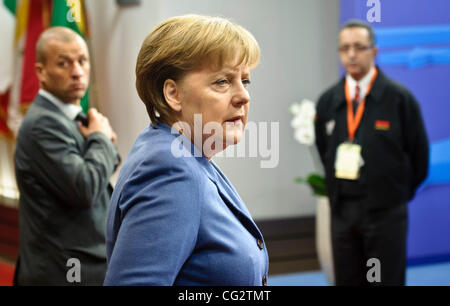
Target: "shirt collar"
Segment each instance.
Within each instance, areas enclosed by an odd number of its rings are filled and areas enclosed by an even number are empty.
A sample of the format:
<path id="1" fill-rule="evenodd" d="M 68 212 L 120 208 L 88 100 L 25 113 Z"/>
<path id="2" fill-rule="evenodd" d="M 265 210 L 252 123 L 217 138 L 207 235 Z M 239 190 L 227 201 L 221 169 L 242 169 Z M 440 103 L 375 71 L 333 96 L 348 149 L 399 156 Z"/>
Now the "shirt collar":
<path id="1" fill-rule="evenodd" d="M 350 97 L 355 98 L 355 88 L 357 84 L 359 87 L 360 93 L 359 100 L 358 102 L 362 100 L 365 96 L 371 80 L 375 72 L 375 68 L 376 67 L 372 66 L 368 73 L 361 79 L 357 82 L 350 74 L 346 74 L 345 80 L 349 87 L 349 91 Z"/>
<path id="2" fill-rule="evenodd" d="M 346 81 L 349 84 L 350 88 L 353 88 L 358 84 L 360 88 L 367 88 L 370 82 L 372 77 L 375 72 L 375 68 L 376 67 L 372 66 L 368 73 L 361 79 L 358 81 L 355 80 L 351 75 L 347 73 L 346 76 Z"/>
<path id="3" fill-rule="evenodd" d="M 71 120 L 75 120 L 76 117 L 82 110 L 81 106 L 63 102 L 59 99 L 49 92 L 41 88 L 38 93 L 56 106 Z"/>

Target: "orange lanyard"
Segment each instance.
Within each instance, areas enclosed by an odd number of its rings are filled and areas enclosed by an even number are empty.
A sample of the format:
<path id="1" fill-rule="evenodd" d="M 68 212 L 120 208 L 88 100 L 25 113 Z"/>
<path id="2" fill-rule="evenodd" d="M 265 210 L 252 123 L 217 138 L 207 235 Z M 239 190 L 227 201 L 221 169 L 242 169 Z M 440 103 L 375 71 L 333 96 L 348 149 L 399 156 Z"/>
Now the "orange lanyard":
<path id="1" fill-rule="evenodd" d="M 355 116 L 353 110 L 353 103 L 352 98 L 350 94 L 347 81 L 345 84 L 345 95 L 347 103 L 347 125 L 349 138 L 350 142 L 354 140 L 355 133 L 361 121 L 364 111 L 365 107 L 365 103 L 366 97 L 369 93 L 377 76 L 378 72 L 375 67 L 375 71 L 370 82 L 363 100 L 359 104 L 357 108 Z"/>

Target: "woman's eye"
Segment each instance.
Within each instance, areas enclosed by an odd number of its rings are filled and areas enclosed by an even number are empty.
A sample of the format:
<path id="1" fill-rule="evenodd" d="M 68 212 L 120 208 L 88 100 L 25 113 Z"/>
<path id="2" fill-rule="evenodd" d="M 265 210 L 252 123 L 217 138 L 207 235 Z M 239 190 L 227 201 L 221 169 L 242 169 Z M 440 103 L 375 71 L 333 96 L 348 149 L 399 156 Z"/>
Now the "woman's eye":
<path id="1" fill-rule="evenodd" d="M 242 81 L 242 85 L 243 83 L 244 87 L 246 87 L 251 84 L 251 81 L 249 79 L 245 79 L 243 80 Z"/>
<path id="2" fill-rule="evenodd" d="M 229 84 L 229 81 L 226 79 L 219 79 L 221 80 L 217 80 L 215 83 L 215 84 L 220 86 L 224 86 Z"/>

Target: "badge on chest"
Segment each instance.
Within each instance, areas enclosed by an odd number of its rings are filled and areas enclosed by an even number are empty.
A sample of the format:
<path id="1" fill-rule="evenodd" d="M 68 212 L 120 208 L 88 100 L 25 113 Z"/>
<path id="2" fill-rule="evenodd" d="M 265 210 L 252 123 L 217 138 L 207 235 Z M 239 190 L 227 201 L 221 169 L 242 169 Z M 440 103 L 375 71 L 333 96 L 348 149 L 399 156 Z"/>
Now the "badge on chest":
<path id="1" fill-rule="evenodd" d="M 361 155 L 361 146 L 353 143 L 345 142 L 338 146 L 336 155 L 335 168 L 335 174 L 336 178 L 352 180 L 355 180 L 359 178 L 359 170 L 363 163 Z"/>

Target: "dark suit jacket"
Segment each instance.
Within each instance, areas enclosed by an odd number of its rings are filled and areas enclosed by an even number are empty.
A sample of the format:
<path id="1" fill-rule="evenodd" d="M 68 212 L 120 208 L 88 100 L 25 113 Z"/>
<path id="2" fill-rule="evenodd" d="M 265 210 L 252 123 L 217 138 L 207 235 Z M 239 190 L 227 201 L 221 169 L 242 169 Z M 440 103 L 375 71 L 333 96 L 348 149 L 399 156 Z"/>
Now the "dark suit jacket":
<path id="1" fill-rule="evenodd" d="M 335 178 L 335 168 L 336 148 L 342 143 L 348 139 L 347 122 L 346 116 L 347 112 L 344 87 L 345 83 L 345 77 L 321 95 L 317 106 L 316 131 L 316 142 L 326 173 L 326 182 L 332 208 L 336 206 L 341 195 L 364 191 L 364 196 L 368 197 L 369 205 L 372 209 L 376 210 L 405 203 L 413 197 L 416 189 L 426 177 L 428 169 L 429 155 L 429 145 L 419 106 L 413 95 L 402 85 L 388 78 L 383 72 L 378 69 L 379 73 L 370 92 L 367 97 L 364 114 L 355 136 L 355 141 L 361 145 L 364 165 L 361 169 L 359 181 L 354 182 Z"/>
<path id="2" fill-rule="evenodd" d="M 81 284 L 102 284 L 106 269 L 105 230 L 106 215 L 112 189 L 109 184 L 109 180 L 120 161 L 116 146 L 102 133 L 94 133 L 85 139 L 79 131 L 76 122 L 68 118 L 52 103 L 43 97 L 38 95 L 29 109 L 19 131 L 15 156 L 16 177 L 20 193 L 19 210 L 20 244 L 18 269 L 16 273 L 16 284 L 21 285 L 70 285 L 65 275 L 74 266 L 66 264 L 70 258 L 79 259 L 81 266 Z"/>

